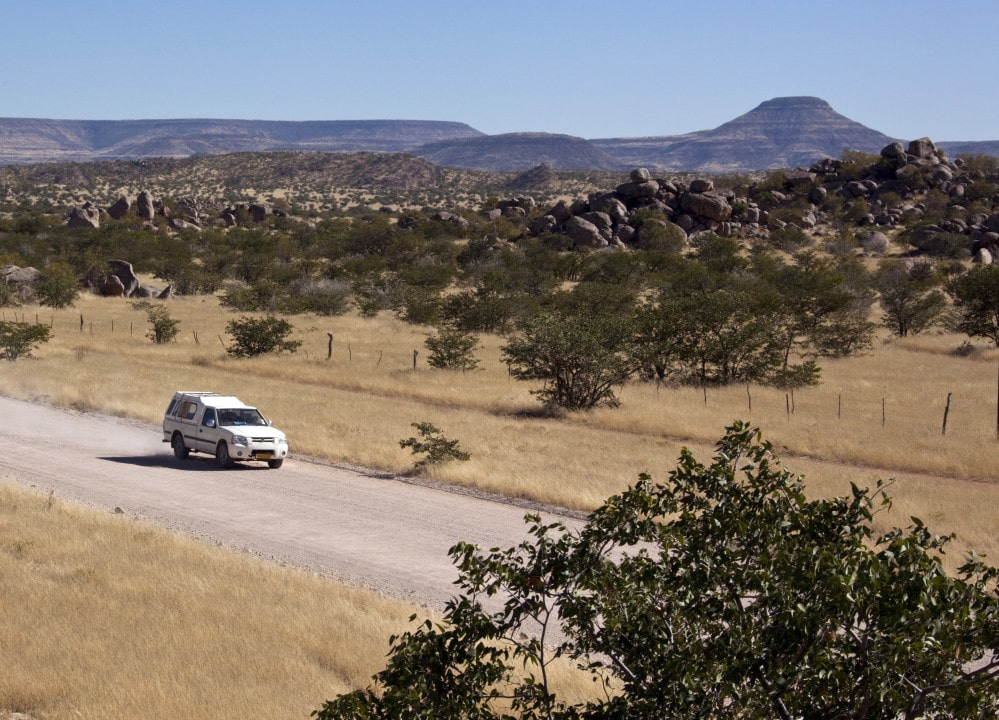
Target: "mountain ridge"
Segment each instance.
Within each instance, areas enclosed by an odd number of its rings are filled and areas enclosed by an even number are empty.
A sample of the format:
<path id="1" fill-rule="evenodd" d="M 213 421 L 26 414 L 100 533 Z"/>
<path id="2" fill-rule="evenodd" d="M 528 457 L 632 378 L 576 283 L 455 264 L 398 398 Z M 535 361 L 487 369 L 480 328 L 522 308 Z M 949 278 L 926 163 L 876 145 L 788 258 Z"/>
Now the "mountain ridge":
<path id="1" fill-rule="evenodd" d="M 810 96 L 776 97 L 715 128 L 678 135 L 591 139 L 555 133 L 527 132 L 488 135 L 462 122 L 409 120 L 356 120 L 300 121 L 214 119 L 74 120 L 0 118 L 0 165 L 182 157 L 248 152 L 364 152 L 409 153 L 441 166 L 498 172 L 519 172 L 543 165 L 563 170 L 616 170 L 637 167 L 658 171 L 729 173 L 808 165 L 823 157 L 840 157 L 845 149 L 872 153 L 897 140 L 839 114 L 823 99 Z M 939 141 L 935 145 L 946 152 L 999 155 L 998 141 Z"/>

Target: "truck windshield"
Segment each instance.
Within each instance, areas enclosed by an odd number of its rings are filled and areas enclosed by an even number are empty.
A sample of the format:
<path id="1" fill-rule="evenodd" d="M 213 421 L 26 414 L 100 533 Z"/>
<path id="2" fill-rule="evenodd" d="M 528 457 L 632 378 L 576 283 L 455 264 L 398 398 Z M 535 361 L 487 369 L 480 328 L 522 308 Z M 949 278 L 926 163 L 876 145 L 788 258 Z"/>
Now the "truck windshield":
<path id="1" fill-rule="evenodd" d="M 244 408 L 240 409 L 218 409 L 218 421 L 220 426 L 245 426 L 249 425 L 258 426 L 266 425 L 266 422 L 260 413 L 256 409 L 250 408 Z"/>

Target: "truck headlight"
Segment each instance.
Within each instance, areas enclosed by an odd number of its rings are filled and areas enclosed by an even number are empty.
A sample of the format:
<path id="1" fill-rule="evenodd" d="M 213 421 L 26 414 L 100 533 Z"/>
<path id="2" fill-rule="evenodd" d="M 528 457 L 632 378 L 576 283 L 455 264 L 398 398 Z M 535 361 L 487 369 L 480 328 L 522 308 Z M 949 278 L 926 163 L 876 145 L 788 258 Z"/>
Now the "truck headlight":
<path id="1" fill-rule="evenodd" d="M 233 435 L 233 441 L 235 445 L 244 446 L 244 447 L 249 445 L 249 439 L 245 436 Z"/>

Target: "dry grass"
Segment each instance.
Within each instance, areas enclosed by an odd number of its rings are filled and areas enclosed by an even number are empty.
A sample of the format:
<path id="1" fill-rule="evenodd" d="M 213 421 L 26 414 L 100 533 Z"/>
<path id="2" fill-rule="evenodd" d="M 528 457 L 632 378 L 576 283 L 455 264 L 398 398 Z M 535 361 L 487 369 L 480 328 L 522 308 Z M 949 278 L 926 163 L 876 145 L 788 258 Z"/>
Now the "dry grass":
<path id="1" fill-rule="evenodd" d="M 412 608 L 400 602 L 161 531 L 133 519 L 72 507 L 34 493 L 0 483 L 0 648 L 0 719 L 18 712 L 33 718 L 180 719 L 304 718 L 333 695 L 368 685 L 372 674 L 383 667 L 389 636 L 407 628 Z M 554 670 L 558 689 L 572 699 L 590 691 L 580 675 L 563 667 Z"/>
<path id="2" fill-rule="evenodd" d="M 0 593 L 4 610 L 0 615 L 0 710 L 57 718 L 305 717 L 329 695 L 365 684 L 382 663 L 388 636 L 404 627 L 409 611 L 403 604 L 157 530 L 132 520 L 73 508 L 9 486 L 0 486 Z"/>

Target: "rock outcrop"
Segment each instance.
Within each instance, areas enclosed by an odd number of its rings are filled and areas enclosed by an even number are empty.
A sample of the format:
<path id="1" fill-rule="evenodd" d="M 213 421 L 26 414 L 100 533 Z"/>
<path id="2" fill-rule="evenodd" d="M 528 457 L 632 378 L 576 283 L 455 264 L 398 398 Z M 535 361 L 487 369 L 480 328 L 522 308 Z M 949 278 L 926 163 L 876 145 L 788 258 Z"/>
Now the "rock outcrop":
<path id="1" fill-rule="evenodd" d="M 89 202 L 81 207 L 72 208 L 67 218 L 67 225 L 71 228 L 88 228 L 95 229 L 100 227 L 100 212 L 98 208 Z"/>

